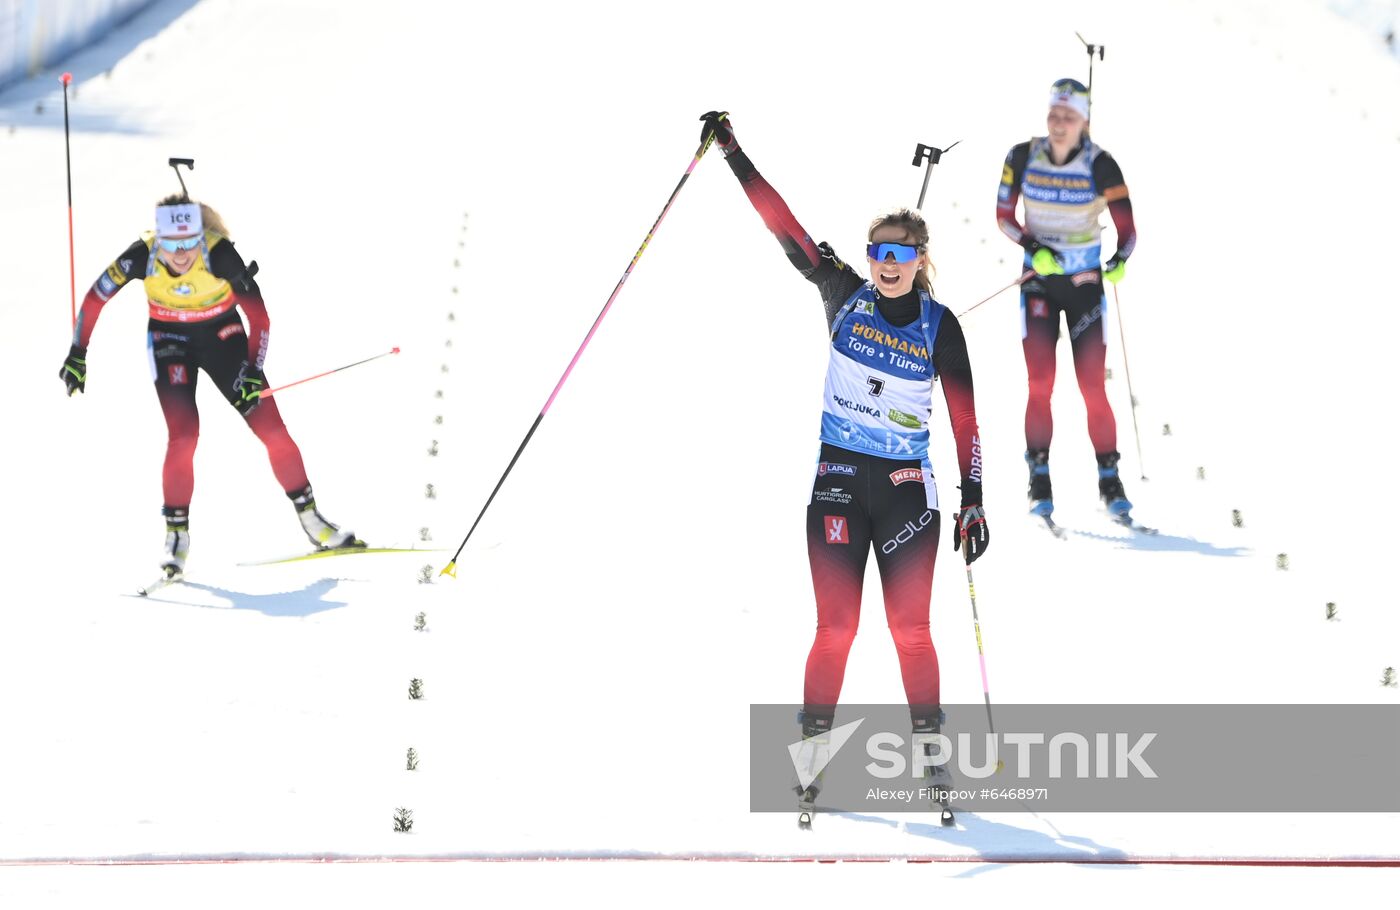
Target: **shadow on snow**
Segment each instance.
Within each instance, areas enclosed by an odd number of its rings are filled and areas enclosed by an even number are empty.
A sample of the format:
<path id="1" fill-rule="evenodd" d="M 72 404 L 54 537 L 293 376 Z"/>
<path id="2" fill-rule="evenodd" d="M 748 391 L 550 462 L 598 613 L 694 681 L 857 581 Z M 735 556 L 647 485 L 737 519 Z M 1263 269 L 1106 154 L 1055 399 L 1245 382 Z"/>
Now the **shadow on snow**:
<path id="1" fill-rule="evenodd" d="M 271 617 L 305 617 L 348 606 L 348 602 L 328 599 L 327 595 L 344 579 L 324 578 L 308 584 L 299 590 L 260 594 L 252 594 L 190 581 L 181 582 L 178 587 L 206 592 L 230 602 L 227 606 L 176 600 L 158 597 L 152 598 L 167 603 L 210 609 L 227 609 L 255 611 Z"/>
<path id="2" fill-rule="evenodd" d="M 1069 528 L 1069 533 L 1077 537 L 1117 544 L 1126 549 L 1166 552 L 1192 552 L 1207 556 L 1237 557 L 1250 555 L 1250 548 L 1239 546 L 1219 546 L 1210 542 L 1163 533 L 1147 534 L 1133 532 L 1127 537 L 1073 528 Z"/>
<path id="3" fill-rule="evenodd" d="M 1054 830 L 1052 834 L 995 821 L 985 816 L 959 810 L 954 806 L 957 822 L 956 827 L 945 827 L 937 822 L 904 822 L 904 830 L 908 835 L 944 844 L 964 846 L 973 850 L 980 856 L 994 860 L 1004 858 L 1008 864 L 1027 861 L 1089 862 L 1126 861 L 1131 857 L 1120 849 L 1101 845 L 1089 838 L 1064 834 L 1048 821 L 1038 816 L 1033 816 Z M 838 811 L 823 812 L 819 810 L 818 825 L 822 815 L 833 816 L 856 822 L 898 829 L 902 823 L 898 818 L 854 812 Z M 963 875 L 984 874 L 993 867 L 979 867 Z M 987 846 L 995 844 L 995 850 L 989 850 Z"/>

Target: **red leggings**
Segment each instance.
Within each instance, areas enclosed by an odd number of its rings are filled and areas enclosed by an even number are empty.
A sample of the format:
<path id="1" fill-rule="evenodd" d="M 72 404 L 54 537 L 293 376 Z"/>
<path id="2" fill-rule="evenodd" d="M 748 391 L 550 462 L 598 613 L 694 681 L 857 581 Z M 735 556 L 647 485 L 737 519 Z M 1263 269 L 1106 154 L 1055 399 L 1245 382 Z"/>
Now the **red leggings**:
<path id="1" fill-rule="evenodd" d="M 817 610 L 817 633 L 806 664 L 804 697 L 807 713 L 831 715 L 839 699 L 848 655 L 858 627 L 865 567 L 873 544 L 882 582 L 886 619 L 896 647 L 906 696 L 912 706 L 940 705 L 939 668 L 929 628 L 930 594 L 940 531 L 939 511 L 928 507 L 924 485 L 916 480 L 891 478 L 902 469 L 922 469 L 918 461 L 899 461 L 862 454 L 822 445 L 821 464 L 838 468 L 818 473 L 807 515 L 807 539 Z"/>
<path id="2" fill-rule="evenodd" d="M 231 404 L 236 398 L 232 387 L 247 356 L 247 339 L 236 313 L 232 313 L 233 319 L 216 320 L 213 324 L 192 326 L 151 322 L 148 340 L 156 390 L 168 430 L 168 442 L 163 472 L 164 505 L 169 508 L 189 508 L 194 486 L 193 461 L 199 433 L 199 417 L 195 394 L 199 370 L 203 370 Z M 248 425 L 267 448 L 274 476 L 285 491 L 292 495 L 308 486 L 302 455 L 287 431 L 274 400 L 265 398 L 246 419 Z"/>
<path id="3" fill-rule="evenodd" d="M 1049 449 L 1053 432 L 1051 398 L 1056 372 L 1056 349 L 1060 328 L 1060 314 L 1064 312 L 1069 328 L 1075 374 L 1085 403 L 1089 436 L 1096 454 L 1117 451 L 1116 422 L 1107 398 L 1105 385 L 1106 334 L 1105 305 L 1098 271 L 1071 276 L 1053 276 L 1031 279 L 1022 288 L 1023 349 L 1028 375 L 1028 400 L 1024 419 L 1027 450 Z"/>

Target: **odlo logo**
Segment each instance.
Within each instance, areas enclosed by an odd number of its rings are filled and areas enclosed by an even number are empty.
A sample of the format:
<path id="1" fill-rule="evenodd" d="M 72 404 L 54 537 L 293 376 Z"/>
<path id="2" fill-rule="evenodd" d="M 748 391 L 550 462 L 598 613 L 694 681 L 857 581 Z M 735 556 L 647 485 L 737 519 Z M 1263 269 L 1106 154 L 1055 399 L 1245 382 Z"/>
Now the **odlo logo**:
<path id="1" fill-rule="evenodd" d="M 882 552 L 886 554 L 892 553 L 898 546 L 911 540 L 915 534 L 922 530 L 932 522 L 934 513 L 930 510 L 926 510 L 916 521 L 907 521 L 901 531 L 896 534 L 894 538 L 887 540 L 881 547 Z"/>

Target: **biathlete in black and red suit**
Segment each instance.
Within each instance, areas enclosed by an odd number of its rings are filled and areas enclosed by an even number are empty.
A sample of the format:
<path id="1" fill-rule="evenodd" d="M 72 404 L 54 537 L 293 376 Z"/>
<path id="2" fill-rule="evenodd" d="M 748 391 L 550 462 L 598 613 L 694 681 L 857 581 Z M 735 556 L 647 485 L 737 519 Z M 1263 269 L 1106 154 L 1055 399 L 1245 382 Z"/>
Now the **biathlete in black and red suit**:
<path id="1" fill-rule="evenodd" d="M 189 547 L 189 511 L 194 485 L 193 458 L 200 429 L 195 390 L 202 369 L 267 448 L 274 475 L 294 505 L 305 532 L 316 547 L 362 546 L 352 533 L 329 522 L 318 512 L 299 449 L 284 425 L 275 400 L 259 395 L 268 383 L 262 369 L 268 346 L 270 320 L 260 290 L 230 239 L 218 214 L 209 207 L 178 196 L 167 198 L 156 207 L 156 232 L 145 234 L 115 259 L 85 295 L 69 353 L 60 374 L 70 394 L 84 391 L 87 374 L 87 350 L 101 311 L 109 299 L 135 278 L 142 281 L 149 305 L 148 352 L 153 381 L 169 433 L 162 478 L 167 535 L 161 566 L 169 577 L 182 574 Z"/>
<path id="2" fill-rule="evenodd" d="M 815 480 L 807 512 L 808 550 L 817 608 L 817 629 L 804 674 L 803 736 L 817 738 L 831 727 L 859 617 L 864 571 L 872 545 L 882 581 L 886 617 L 896 648 L 916 734 L 937 731 L 941 713 L 938 663 L 929 628 L 931 586 L 940 532 L 940 504 L 928 453 L 933 381 L 941 377 L 961 475 L 961 499 L 954 542 L 971 562 L 985 553 L 989 539 L 982 502 L 982 457 L 974 403 L 972 372 L 962 330 L 954 315 L 933 299 L 929 285 L 928 228 L 919 212 L 903 208 L 876 218 L 869 227 L 867 257 L 873 280 L 867 281 L 844 263 L 826 243 L 816 244 L 736 142 L 728 116 L 711 111 L 704 119 L 749 199 L 798 271 L 816 286 L 824 304 L 830 347 Z"/>
<path id="3" fill-rule="evenodd" d="M 1056 372 L 1055 356 L 1062 312 L 1068 326 L 1076 375 L 1087 413 L 1088 431 L 1098 462 L 1099 494 L 1109 512 L 1125 520 L 1131 508 L 1119 476 L 1116 425 L 1104 386 L 1108 322 L 1102 281 L 1119 282 L 1136 241 L 1132 208 L 1123 174 L 1115 159 L 1088 137 L 1089 96 L 1086 87 L 1072 79 L 1061 80 L 1052 87 L 1046 135 L 1017 145 L 1007 154 L 998 193 L 997 214 L 999 229 L 1025 249 L 1025 266 L 1037 273 L 1022 285 L 1021 306 L 1024 351 L 1029 386 L 1025 425 L 1031 511 L 1048 518 L 1054 508 L 1048 463 L 1052 432 L 1051 396 Z M 1100 218 L 1105 206 L 1113 220 L 1119 243 L 1113 256 L 1101 265 Z M 1016 204 L 1024 197 L 1025 226 L 1016 219 Z"/>

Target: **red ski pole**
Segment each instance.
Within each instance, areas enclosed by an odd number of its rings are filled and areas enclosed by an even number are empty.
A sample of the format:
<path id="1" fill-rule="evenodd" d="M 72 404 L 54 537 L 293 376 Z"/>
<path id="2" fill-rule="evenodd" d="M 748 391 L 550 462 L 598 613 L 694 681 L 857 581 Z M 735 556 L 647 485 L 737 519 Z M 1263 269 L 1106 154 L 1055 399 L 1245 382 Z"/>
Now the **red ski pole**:
<path id="1" fill-rule="evenodd" d="M 985 298 L 969 307 L 958 315 L 959 320 L 973 310 L 991 300 L 1012 287 L 1018 286 L 1023 283 L 1036 273 L 1032 269 L 1027 269 L 1019 278 L 1005 286 L 1004 286 Z"/>
<path id="2" fill-rule="evenodd" d="M 65 156 L 67 175 L 68 220 L 70 263 L 70 328 L 76 327 L 76 304 L 73 217 L 71 178 L 71 160 L 68 103 L 68 87 L 72 80 L 72 73 L 64 72 L 59 80 L 63 86 L 64 100 Z"/>
<path id="3" fill-rule="evenodd" d="M 393 354 L 400 353 L 400 347 L 395 347 L 390 350 L 359 361 L 329 370 L 277 387 L 264 389 L 259 393 L 262 398 L 269 397 L 280 391 L 356 366 Z"/>

